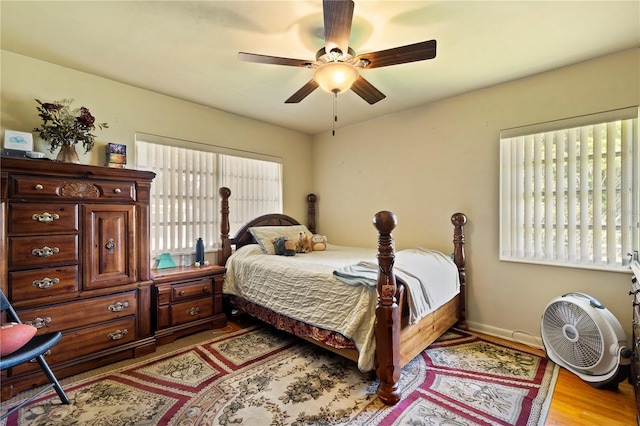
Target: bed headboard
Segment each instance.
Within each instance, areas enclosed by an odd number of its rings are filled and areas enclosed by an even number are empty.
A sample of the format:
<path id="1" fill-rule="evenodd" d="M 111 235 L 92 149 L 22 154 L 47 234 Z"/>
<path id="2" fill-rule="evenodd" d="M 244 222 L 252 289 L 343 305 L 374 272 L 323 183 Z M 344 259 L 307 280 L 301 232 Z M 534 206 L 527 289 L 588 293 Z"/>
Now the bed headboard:
<path id="1" fill-rule="evenodd" d="M 238 231 L 234 237 L 230 238 L 229 233 L 230 228 L 229 221 L 229 198 L 231 194 L 231 190 L 227 187 L 223 187 L 219 190 L 221 210 L 221 236 L 222 252 L 218 259 L 218 264 L 224 266 L 231 253 L 231 246 L 235 245 L 236 249 L 248 244 L 255 243 L 253 237 L 249 232 L 249 228 L 259 226 L 282 226 L 301 225 L 297 220 L 287 215 L 275 213 L 261 216 L 252 220 L 246 224 Z M 310 194 L 307 196 L 308 206 L 308 223 L 307 228 L 313 233 L 315 233 L 315 203 L 317 199 L 316 194 Z"/>

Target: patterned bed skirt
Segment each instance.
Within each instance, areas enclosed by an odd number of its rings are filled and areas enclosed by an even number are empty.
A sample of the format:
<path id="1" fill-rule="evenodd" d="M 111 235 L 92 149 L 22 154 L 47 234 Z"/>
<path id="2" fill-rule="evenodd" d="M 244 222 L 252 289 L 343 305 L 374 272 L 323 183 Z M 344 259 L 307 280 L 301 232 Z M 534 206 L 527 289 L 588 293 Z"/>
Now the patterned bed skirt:
<path id="1" fill-rule="evenodd" d="M 357 349 L 352 340 L 337 332 L 324 329 L 296 320 L 245 300 L 231 295 L 227 295 L 232 305 L 248 314 L 265 322 L 279 329 L 300 337 L 309 338 L 322 343 L 328 346 L 339 349 Z"/>

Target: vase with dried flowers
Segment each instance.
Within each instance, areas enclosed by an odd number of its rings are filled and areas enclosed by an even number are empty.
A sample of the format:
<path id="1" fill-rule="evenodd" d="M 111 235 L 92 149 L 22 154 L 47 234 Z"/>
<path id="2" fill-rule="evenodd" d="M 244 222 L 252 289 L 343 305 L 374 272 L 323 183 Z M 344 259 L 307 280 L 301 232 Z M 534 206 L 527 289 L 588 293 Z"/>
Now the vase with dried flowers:
<path id="1" fill-rule="evenodd" d="M 79 158 L 74 146 L 81 141 L 86 153 L 92 150 L 95 142 L 95 135 L 91 133 L 97 128 L 108 128 L 107 123 L 97 123 L 87 107 L 83 107 L 72 109 L 73 99 L 65 99 L 48 103 L 35 99 L 38 104 L 37 109 L 42 121 L 41 126 L 33 130 L 41 135 L 39 136 L 50 144 L 50 152 L 54 152 L 60 146 L 60 151 L 57 156 L 56 161 L 79 163 Z"/>

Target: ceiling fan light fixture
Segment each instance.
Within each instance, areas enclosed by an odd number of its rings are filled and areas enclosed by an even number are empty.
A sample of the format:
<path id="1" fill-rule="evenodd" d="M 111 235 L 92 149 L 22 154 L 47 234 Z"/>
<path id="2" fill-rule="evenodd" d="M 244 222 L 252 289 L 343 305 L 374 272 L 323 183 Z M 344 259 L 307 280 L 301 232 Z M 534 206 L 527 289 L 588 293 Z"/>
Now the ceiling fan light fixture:
<path id="1" fill-rule="evenodd" d="M 336 61 L 337 62 L 330 62 L 319 66 L 316 70 L 313 77 L 320 87 L 328 93 L 341 93 L 349 90 L 354 82 L 358 79 L 359 75 L 358 70 L 352 65 L 348 63 Z"/>

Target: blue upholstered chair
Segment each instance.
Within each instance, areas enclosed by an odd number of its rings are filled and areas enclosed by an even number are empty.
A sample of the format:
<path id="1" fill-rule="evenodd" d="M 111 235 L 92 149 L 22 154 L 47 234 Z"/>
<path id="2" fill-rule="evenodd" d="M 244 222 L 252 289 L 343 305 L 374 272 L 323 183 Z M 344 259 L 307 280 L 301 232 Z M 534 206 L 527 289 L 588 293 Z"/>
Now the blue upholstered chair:
<path id="1" fill-rule="evenodd" d="M 0 357 L 0 372 L 29 361 L 35 359 L 47 377 L 50 383 L 38 392 L 20 404 L 12 408 L 0 417 L 0 421 L 52 387 L 54 387 L 59 397 L 63 404 L 69 404 L 69 399 L 45 360 L 43 354 L 49 350 L 61 340 L 61 332 L 53 332 L 34 336 L 26 344 L 10 354 L 6 355 Z M 21 324 L 18 316 L 2 291 L 0 291 L 0 301 L 1 311 L 6 313 L 6 321 Z"/>

